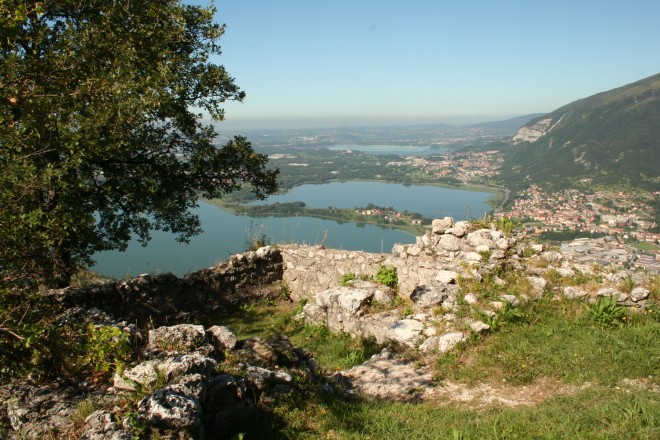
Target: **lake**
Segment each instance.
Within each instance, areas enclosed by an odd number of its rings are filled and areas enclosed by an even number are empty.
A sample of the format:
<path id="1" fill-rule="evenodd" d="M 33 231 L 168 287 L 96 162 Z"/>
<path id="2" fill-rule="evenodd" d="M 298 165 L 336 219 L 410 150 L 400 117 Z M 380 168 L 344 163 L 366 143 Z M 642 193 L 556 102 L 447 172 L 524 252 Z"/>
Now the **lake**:
<path id="1" fill-rule="evenodd" d="M 368 154 L 381 155 L 415 156 L 432 155 L 439 155 L 453 150 L 446 148 L 437 148 L 433 149 L 429 146 L 425 146 L 411 145 L 407 146 L 395 145 L 369 145 L 347 144 L 340 145 L 335 145 L 327 147 L 330 151 L 346 151 L 350 150 L 363 152 Z"/>
<path id="2" fill-rule="evenodd" d="M 154 231 L 147 247 L 142 247 L 135 241 L 130 243 L 126 252 L 100 252 L 95 255 L 96 264 L 92 269 L 101 275 L 119 278 L 147 273 L 170 272 L 180 275 L 210 266 L 244 250 L 251 237 L 265 235 L 272 243 L 289 242 L 324 245 L 332 248 L 373 252 L 389 252 L 395 243 L 414 243 L 415 237 L 400 231 L 369 224 L 358 224 L 306 217 L 277 217 L 255 218 L 234 215 L 207 203 L 201 203 L 195 212 L 200 218 L 204 233 L 191 239 L 189 244 L 178 243 L 172 234 Z M 269 197 L 268 202 L 303 201 L 310 207 L 327 207 L 350 208 L 364 206 L 371 203 L 420 213 L 426 217 L 434 218 L 451 216 L 458 220 L 467 218 L 468 204 L 473 218 L 481 217 L 492 208 L 486 202 L 492 194 L 484 192 L 466 191 L 440 187 L 393 184 L 374 182 L 335 182 L 327 184 L 298 186 L 286 194 Z"/>

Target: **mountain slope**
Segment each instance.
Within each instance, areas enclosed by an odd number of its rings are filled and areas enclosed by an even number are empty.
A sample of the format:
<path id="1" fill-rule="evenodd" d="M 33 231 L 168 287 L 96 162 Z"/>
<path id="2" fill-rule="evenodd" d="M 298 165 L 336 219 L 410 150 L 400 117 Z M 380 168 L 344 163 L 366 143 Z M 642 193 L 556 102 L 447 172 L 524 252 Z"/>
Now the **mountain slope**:
<path id="1" fill-rule="evenodd" d="M 593 182 L 610 185 L 622 183 L 654 189 L 660 188 L 659 166 L 660 162 L 660 73 L 632 84 L 576 101 L 530 122 L 518 131 L 509 150 L 503 169 L 503 179 L 514 187 L 518 187 L 527 182 L 532 182 L 552 188 L 569 186 L 577 180 L 591 178 Z"/>

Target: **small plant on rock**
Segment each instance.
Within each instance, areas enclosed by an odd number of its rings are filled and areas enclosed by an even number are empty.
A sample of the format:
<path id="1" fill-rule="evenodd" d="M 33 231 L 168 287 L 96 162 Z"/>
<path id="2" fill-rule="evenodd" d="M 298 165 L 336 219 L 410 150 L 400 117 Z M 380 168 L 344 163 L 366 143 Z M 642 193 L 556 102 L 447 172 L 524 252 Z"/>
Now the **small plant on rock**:
<path id="1" fill-rule="evenodd" d="M 515 229 L 515 225 L 513 221 L 509 218 L 507 217 L 501 217 L 495 220 L 495 225 L 496 229 L 508 235 L 509 234 Z"/>
<path id="2" fill-rule="evenodd" d="M 396 289 L 398 282 L 398 277 L 396 267 L 392 266 L 382 266 L 382 264 L 379 268 L 375 278 L 377 282 L 391 288 Z"/>
<path id="3" fill-rule="evenodd" d="M 350 272 L 345 274 L 340 277 L 339 282 L 340 285 L 345 287 L 351 285 L 352 283 L 356 278 L 356 274 L 352 272 Z"/>

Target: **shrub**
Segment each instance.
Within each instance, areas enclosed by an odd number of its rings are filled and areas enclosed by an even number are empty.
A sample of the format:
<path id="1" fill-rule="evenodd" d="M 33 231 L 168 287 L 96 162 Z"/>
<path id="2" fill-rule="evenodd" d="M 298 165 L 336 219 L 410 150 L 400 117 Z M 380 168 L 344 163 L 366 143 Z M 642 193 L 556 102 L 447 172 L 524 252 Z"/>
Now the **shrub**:
<path id="1" fill-rule="evenodd" d="M 392 266 L 383 266 L 381 265 L 378 270 L 376 277 L 376 281 L 384 285 L 394 289 L 398 286 L 398 277 L 396 267 Z"/>

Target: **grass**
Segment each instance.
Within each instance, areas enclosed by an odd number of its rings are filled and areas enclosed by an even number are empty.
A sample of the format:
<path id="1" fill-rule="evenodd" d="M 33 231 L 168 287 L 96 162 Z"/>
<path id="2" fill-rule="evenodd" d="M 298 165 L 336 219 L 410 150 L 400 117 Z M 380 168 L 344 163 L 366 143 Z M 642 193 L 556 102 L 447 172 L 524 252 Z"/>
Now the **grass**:
<path id="1" fill-rule="evenodd" d="M 653 382 L 660 383 L 660 324 L 649 313 L 629 314 L 626 320 L 631 322 L 615 327 L 603 326 L 593 320 L 584 303 L 545 299 L 540 302 L 521 307 L 525 320 L 510 323 L 494 334 L 487 337 L 477 345 L 467 348 L 461 353 L 448 355 L 438 361 L 438 368 L 446 378 L 468 382 L 485 381 L 494 383 L 503 380 L 515 384 L 526 384 L 540 377 L 552 377 L 567 383 L 576 384 L 591 382 L 612 386 L 625 378 L 651 378 Z"/>
<path id="2" fill-rule="evenodd" d="M 636 248 L 637 250 L 644 251 L 656 251 L 660 250 L 660 245 L 654 244 L 655 243 L 643 242 L 636 242 L 632 243 L 629 243 L 630 246 Z"/>
<path id="3" fill-rule="evenodd" d="M 289 302 L 270 303 L 255 303 L 234 309 L 225 310 L 215 315 L 202 318 L 202 322 L 205 326 L 218 324 L 226 326 L 233 330 L 239 339 L 254 337 L 266 338 L 270 336 L 281 334 L 287 336 L 295 346 L 303 347 L 311 351 L 321 367 L 328 371 L 344 369 L 363 363 L 382 348 L 372 340 L 365 340 L 358 338 L 352 338 L 348 334 L 331 332 L 325 326 L 305 325 L 296 320 L 295 316 L 301 309 L 302 304 L 296 305 Z"/>
<path id="4" fill-rule="evenodd" d="M 572 396 L 551 398 L 536 406 L 510 408 L 499 406 L 478 410 L 434 404 L 415 404 L 380 402 L 348 401 L 337 398 L 294 400 L 281 403 L 267 419 L 261 418 L 246 425 L 246 438 L 315 439 L 319 438 L 338 439 L 574 439 L 651 439 L 660 436 L 660 408 L 657 395 L 644 391 L 631 394 L 623 390 L 594 387 Z"/>
<path id="5" fill-rule="evenodd" d="M 485 407 L 436 401 L 414 404 L 346 399 L 337 394 L 322 393 L 312 384 L 303 393 L 290 396 L 275 403 L 266 403 L 255 419 L 249 419 L 242 428 L 246 438 L 345 439 L 385 438 L 390 439 L 641 439 L 660 438 L 660 394 L 644 389 L 635 389 L 622 385 L 624 379 L 634 379 L 649 386 L 660 385 L 660 315 L 645 309 L 636 314 L 628 313 L 620 326 L 603 326 L 594 320 L 586 303 L 543 298 L 515 308 L 521 314 L 486 337 L 474 337 L 459 349 L 438 359 L 436 366 L 438 378 L 469 384 L 490 383 L 494 388 L 506 382 L 507 386 L 520 387 L 545 379 L 574 388 L 573 394 L 550 396 L 537 405 L 512 407 L 493 404 Z M 326 372 L 359 364 L 379 348 L 371 342 L 353 339 L 344 334 L 333 334 L 323 327 L 305 326 L 292 319 L 297 307 L 291 303 L 257 305 L 214 317 L 216 322 L 234 328 L 239 337 L 256 336 L 266 337 L 275 333 L 288 334 L 295 345 L 310 349 Z"/>

